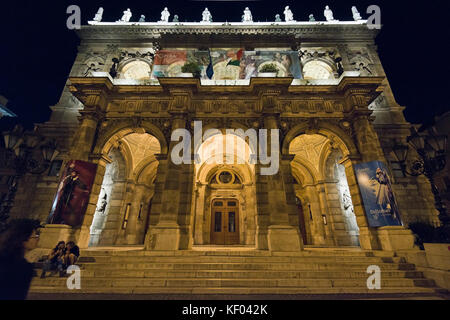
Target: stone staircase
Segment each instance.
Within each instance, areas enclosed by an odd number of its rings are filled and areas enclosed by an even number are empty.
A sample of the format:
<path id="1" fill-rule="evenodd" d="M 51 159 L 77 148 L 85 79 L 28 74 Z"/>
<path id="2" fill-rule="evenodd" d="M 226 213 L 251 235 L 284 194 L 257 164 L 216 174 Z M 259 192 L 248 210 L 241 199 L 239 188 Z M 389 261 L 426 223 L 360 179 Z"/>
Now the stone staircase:
<path id="1" fill-rule="evenodd" d="M 66 285 L 67 279 L 55 276 L 42 279 L 34 277 L 30 292 L 35 293 L 71 293 L 130 294 L 381 294 L 436 294 L 442 292 L 432 280 L 425 279 L 422 273 L 416 270 L 414 265 L 406 262 L 403 257 L 396 257 L 393 253 L 377 251 L 326 249 L 318 250 L 310 249 L 300 252 L 289 253 L 233 249 L 235 250 L 202 250 L 161 252 L 138 250 L 84 250 L 80 259 L 81 275 L 81 290 L 69 290 Z M 381 290 L 369 290 L 366 285 L 369 275 L 366 271 L 369 265 L 378 265 L 381 270 Z"/>

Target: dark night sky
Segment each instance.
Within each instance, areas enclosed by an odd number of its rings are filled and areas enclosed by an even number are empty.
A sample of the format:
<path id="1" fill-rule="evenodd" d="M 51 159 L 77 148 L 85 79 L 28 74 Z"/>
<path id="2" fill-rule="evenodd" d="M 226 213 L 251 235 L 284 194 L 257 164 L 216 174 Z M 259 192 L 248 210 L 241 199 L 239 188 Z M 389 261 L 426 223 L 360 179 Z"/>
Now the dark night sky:
<path id="1" fill-rule="evenodd" d="M 134 0 L 82 1 L 39 1 L 33 0 L 25 1 L 15 0 L 6 5 L 4 0 L 0 6 L 1 18 L 0 25 L 0 94 L 5 96 L 11 101 L 7 106 L 19 116 L 18 120 L 30 128 L 36 123 L 47 121 L 50 115 L 49 106 L 56 104 L 58 100 L 76 55 L 77 46 L 79 41 L 74 32 L 66 29 L 66 7 L 71 4 L 79 5 L 82 12 L 82 25 L 93 18 L 99 6 L 104 7 L 103 21 L 115 21 L 119 19 L 126 8 L 130 8 L 133 14 L 131 21 L 137 21 L 141 13 L 146 16 L 147 21 L 157 21 L 164 6 L 168 7 L 172 18 L 175 13 L 180 17 L 180 21 L 199 21 L 203 9 L 207 6 L 211 12 L 215 21 L 239 21 L 244 7 L 249 6 L 252 11 L 254 21 L 273 21 L 275 13 L 282 14 L 285 5 L 290 5 L 296 20 L 306 21 L 309 14 L 313 13 L 317 20 L 324 20 L 323 11 L 325 5 L 330 5 L 336 19 L 343 20 L 352 20 L 351 6 L 356 5 L 363 17 L 367 17 L 365 11 L 368 5 L 376 4 L 381 7 L 383 27 L 377 39 L 379 54 L 398 103 L 407 107 L 405 114 L 408 121 L 415 123 L 431 122 L 433 117 L 450 109 L 448 100 L 450 72 L 447 49 L 449 38 L 448 15 L 450 11 L 449 0 L 408 1 L 360 0 L 322 1 L 313 0 L 281 1 L 192 1 L 154 0 L 138 1 Z M 0 127 L 10 126 L 12 122 L 8 119 L 1 119 Z"/>

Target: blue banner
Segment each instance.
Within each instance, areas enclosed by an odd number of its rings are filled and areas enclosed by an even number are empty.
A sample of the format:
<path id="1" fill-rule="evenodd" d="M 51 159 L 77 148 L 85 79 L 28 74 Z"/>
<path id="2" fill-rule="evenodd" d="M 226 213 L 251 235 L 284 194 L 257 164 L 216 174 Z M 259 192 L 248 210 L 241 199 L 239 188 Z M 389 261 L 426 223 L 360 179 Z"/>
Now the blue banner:
<path id="1" fill-rule="evenodd" d="M 357 180 L 361 194 L 366 215 L 370 227 L 395 226 L 400 226 L 402 224 L 398 207 L 392 188 L 391 181 L 387 168 L 383 162 L 377 161 L 367 163 L 357 164 L 354 167 Z"/>

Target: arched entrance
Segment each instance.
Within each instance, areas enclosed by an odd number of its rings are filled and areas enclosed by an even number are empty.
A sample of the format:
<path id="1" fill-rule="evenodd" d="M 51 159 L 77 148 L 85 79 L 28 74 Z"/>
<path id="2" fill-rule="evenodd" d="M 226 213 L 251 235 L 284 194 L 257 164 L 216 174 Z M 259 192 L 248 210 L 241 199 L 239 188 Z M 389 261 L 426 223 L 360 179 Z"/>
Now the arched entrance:
<path id="1" fill-rule="evenodd" d="M 306 244 L 315 245 L 344 246 L 359 246 L 359 230 L 357 224 L 344 167 L 339 162 L 343 156 L 341 150 L 335 146 L 328 137 L 318 134 L 303 134 L 294 138 L 289 145 L 289 153 L 295 155 L 291 165 L 293 175 L 296 181 L 295 190 L 298 199 L 303 199 L 297 203 L 302 214 L 299 218 L 300 231 L 306 233 Z"/>
<path id="2" fill-rule="evenodd" d="M 140 131 L 126 129 L 119 132 L 109 139 L 102 150 L 109 162 L 106 167 L 95 213 L 90 228 L 90 235 L 89 246 L 127 244 L 143 244 L 149 221 L 149 209 L 154 190 L 154 182 L 158 165 L 155 155 L 161 152 L 160 142 L 153 135 Z"/>
<path id="3" fill-rule="evenodd" d="M 199 157 L 199 162 L 195 164 L 194 199 L 192 208 L 193 212 L 193 241 L 194 245 L 214 244 L 219 245 L 255 245 L 256 225 L 256 193 L 254 165 L 250 163 L 250 155 L 253 154 L 247 142 L 239 136 L 232 134 L 223 134 L 219 132 L 205 140 L 196 150 Z"/>

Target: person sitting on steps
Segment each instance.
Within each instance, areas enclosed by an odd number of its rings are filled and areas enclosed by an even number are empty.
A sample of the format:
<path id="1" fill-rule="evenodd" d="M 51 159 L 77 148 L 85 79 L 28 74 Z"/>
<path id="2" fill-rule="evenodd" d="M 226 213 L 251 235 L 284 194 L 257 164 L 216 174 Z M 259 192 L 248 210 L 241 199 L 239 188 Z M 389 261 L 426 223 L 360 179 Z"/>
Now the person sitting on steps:
<path id="1" fill-rule="evenodd" d="M 58 271 L 60 272 L 60 276 L 63 276 L 64 272 L 64 261 L 63 259 L 66 253 L 66 245 L 64 241 L 60 241 L 56 246 L 56 247 L 52 249 L 46 261 L 44 262 L 43 269 L 41 276 L 41 278 L 45 278 L 46 274 L 46 272 L 51 271 L 52 271 L 51 275 L 52 275 Z"/>
<path id="2" fill-rule="evenodd" d="M 65 254 L 63 258 L 65 268 L 69 267 L 70 265 L 74 265 L 77 261 L 80 255 L 80 251 L 78 246 L 72 241 L 68 241 L 66 246 L 66 250 Z"/>

